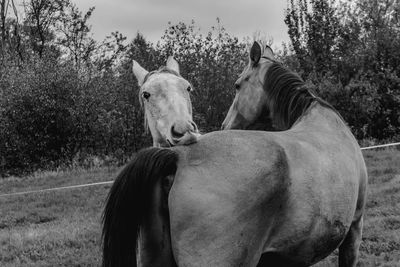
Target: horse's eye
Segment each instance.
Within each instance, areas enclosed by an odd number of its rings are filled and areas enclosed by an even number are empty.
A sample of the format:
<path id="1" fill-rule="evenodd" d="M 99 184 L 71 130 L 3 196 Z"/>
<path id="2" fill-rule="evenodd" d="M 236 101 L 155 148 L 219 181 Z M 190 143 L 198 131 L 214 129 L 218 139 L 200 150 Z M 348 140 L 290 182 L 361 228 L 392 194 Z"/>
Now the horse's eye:
<path id="1" fill-rule="evenodd" d="M 148 100 L 150 96 L 151 96 L 149 92 L 143 92 L 142 95 L 142 97 L 146 99 L 147 100 Z"/>
<path id="2" fill-rule="evenodd" d="M 192 92 L 192 87 L 190 86 L 188 86 L 187 89 L 188 92 Z"/>

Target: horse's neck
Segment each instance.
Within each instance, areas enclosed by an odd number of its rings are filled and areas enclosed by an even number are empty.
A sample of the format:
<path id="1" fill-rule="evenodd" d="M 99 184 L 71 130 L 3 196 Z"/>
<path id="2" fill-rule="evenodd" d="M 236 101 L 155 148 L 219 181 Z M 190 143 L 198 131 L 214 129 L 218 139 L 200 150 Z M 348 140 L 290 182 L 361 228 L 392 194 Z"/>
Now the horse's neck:
<path id="1" fill-rule="evenodd" d="M 311 129 L 323 131 L 327 132 L 332 131 L 343 131 L 347 132 L 351 134 L 350 130 L 345 123 L 341 118 L 335 111 L 328 107 L 321 105 L 320 103 L 314 102 L 310 107 L 306 114 L 302 117 L 295 123 L 291 129 Z"/>
<path id="2" fill-rule="evenodd" d="M 250 130 L 269 131 L 276 131 L 271 118 L 269 112 L 263 112 L 256 121 L 249 125 L 246 129 L 246 130 Z"/>

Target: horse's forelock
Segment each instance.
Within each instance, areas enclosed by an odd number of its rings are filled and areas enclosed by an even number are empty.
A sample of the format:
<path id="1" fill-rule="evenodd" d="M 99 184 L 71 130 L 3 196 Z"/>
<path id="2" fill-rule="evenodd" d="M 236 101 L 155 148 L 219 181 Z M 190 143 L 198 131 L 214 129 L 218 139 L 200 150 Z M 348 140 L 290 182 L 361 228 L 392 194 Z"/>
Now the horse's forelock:
<path id="1" fill-rule="evenodd" d="M 149 77 L 155 74 L 163 73 L 167 73 L 172 74 L 178 77 L 181 77 L 181 75 L 175 71 L 165 66 L 163 66 L 156 70 L 152 71 L 146 74 L 146 75 L 143 81 L 143 85 L 149 78 Z"/>

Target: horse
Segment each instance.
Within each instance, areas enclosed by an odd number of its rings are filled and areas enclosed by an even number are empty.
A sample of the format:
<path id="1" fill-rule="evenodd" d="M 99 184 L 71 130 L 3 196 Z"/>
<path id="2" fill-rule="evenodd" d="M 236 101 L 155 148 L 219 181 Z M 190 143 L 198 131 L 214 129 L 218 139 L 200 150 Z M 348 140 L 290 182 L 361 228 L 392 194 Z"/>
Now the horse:
<path id="1" fill-rule="evenodd" d="M 339 266 L 355 266 L 361 237 L 364 210 L 366 198 L 367 176 L 365 164 L 359 147 L 354 137 L 337 111 L 310 91 L 296 75 L 276 63 L 270 50 L 256 42 L 251 47 L 249 64 L 235 85 L 237 93 L 223 125 L 224 129 L 238 128 L 247 129 L 262 116 L 267 115 L 278 131 L 227 130 L 208 133 L 198 138 L 197 142 L 187 146 L 176 146 L 169 148 L 150 148 L 140 151 L 117 177 L 109 193 L 103 214 L 102 242 L 103 246 L 102 266 L 309 266 L 328 256 L 335 248 L 339 247 Z"/>
<path id="2" fill-rule="evenodd" d="M 293 187 L 293 205 L 301 209 L 299 205 L 294 205 L 295 200 L 302 204 L 320 199 L 326 202 L 313 208 L 308 207 L 310 218 L 306 218 L 309 228 L 318 224 L 321 213 L 330 213 L 330 208 L 338 210 L 328 215 L 341 219 L 330 220 L 329 224 L 341 232 L 339 246 L 339 266 L 356 266 L 358 251 L 362 236 L 363 217 L 366 200 L 367 174 L 364 160 L 356 140 L 337 111 L 329 104 L 317 96 L 313 90 L 307 87 L 302 79 L 295 74 L 287 70 L 277 61 L 271 48 L 255 42 L 251 50 L 249 64 L 234 85 L 236 92 L 235 98 L 222 125 L 221 130 L 238 129 L 250 129 L 260 118 L 267 122 L 261 126 L 280 131 L 278 139 L 285 149 L 289 162 L 289 166 L 293 170 L 291 179 L 292 183 L 298 183 L 298 187 Z M 325 230 L 325 236 L 315 230 L 309 233 L 315 233 L 325 238 L 334 233 Z M 348 207 L 344 208 L 346 201 L 339 203 L 337 199 L 338 195 L 342 195 L 347 201 Z M 329 185 L 334 186 L 339 190 L 335 191 L 325 187 Z M 307 162 L 315 166 L 302 169 Z M 311 237 L 307 243 L 318 245 Z M 343 207 L 339 208 L 332 204 L 336 202 Z M 311 265 L 316 260 L 311 260 L 306 263 Z M 343 157 L 348 161 L 339 160 Z M 266 256 L 263 261 L 269 261 Z M 343 188 L 348 185 L 350 189 Z"/>
<path id="3" fill-rule="evenodd" d="M 171 55 L 167 60 L 166 66 L 150 72 L 143 68 L 140 64 L 133 60 L 132 69 L 140 87 L 139 94 L 139 101 L 144 110 L 144 118 L 146 132 L 149 128 L 153 139 L 153 147 L 168 147 L 176 145 L 187 145 L 196 142 L 199 135 L 197 125 L 193 122 L 192 113 L 192 107 L 189 94 L 192 92 L 192 85 L 180 75 L 179 67 L 178 63 Z"/>

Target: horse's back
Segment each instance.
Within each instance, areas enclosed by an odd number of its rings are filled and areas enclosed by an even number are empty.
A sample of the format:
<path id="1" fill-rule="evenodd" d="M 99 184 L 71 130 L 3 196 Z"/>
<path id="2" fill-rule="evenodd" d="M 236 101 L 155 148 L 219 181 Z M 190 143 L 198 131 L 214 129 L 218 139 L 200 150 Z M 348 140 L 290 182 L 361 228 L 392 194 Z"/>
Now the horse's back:
<path id="1" fill-rule="evenodd" d="M 263 132 L 226 131 L 210 133 L 202 137 L 197 144 L 187 147 L 176 148 L 182 154 L 173 186 L 170 192 L 169 203 L 171 223 L 172 243 L 178 265 L 203 266 L 255 266 L 261 255 L 267 232 L 275 227 L 278 222 L 270 219 L 275 217 L 282 211 L 280 206 L 286 196 L 288 171 L 287 161 L 284 150 Z"/>
<path id="2" fill-rule="evenodd" d="M 202 137 L 197 144 L 187 147 L 176 148 L 181 155 L 174 183 L 170 193 L 169 202 L 173 248 L 178 265 L 203 266 L 255 266 L 262 255 L 277 255 L 283 259 L 291 260 L 300 266 L 313 263 L 327 255 L 342 242 L 356 213 L 360 182 L 355 176 L 361 175 L 356 154 L 340 152 L 341 147 L 333 147 L 325 148 L 326 144 L 314 145 L 298 136 L 293 136 L 283 132 L 279 133 L 244 131 L 225 131 L 211 133 Z"/>

